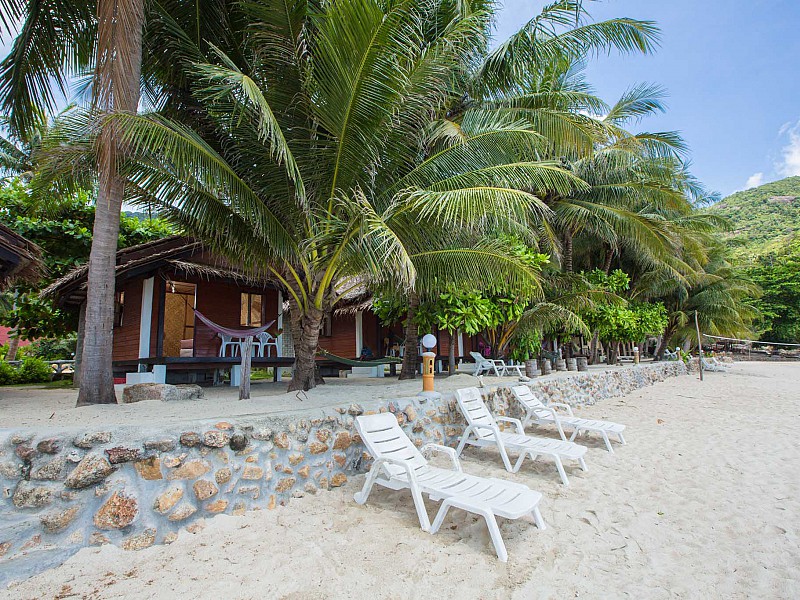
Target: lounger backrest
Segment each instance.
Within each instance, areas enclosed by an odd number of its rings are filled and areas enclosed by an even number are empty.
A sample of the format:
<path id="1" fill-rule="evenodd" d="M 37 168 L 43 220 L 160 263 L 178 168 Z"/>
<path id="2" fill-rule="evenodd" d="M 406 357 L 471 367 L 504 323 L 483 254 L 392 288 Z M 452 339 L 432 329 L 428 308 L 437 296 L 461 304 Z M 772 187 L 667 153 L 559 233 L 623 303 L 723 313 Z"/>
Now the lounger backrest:
<path id="1" fill-rule="evenodd" d="M 481 425 L 496 426 L 496 422 L 492 414 L 486 406 L 478 389 L 473 387 L 456 390 L 456 397 L 459 408 L 467 421 L 468 425 Z M 487 429 L 482 428 L 475 431 L 476 436 L 482 438 L 493 438 L 493 433 Z"/>
<path id="2" fill-rule="evenodd" d="M 532 410 L 540 417 L 547 417 L 551 415 L 550 411 L 545 409 L 546 408 L 544 404 L 532 391 L 528 386 L 521 385 L 519 386 L 513 386 L 512 391 L 517 400 L 526 408 Z"/>
<path id="3" fill-rule="evenodd" d="M 481 363 L 485 360 L 483 356 L 479 353 L 471 350 L 470 354 L 477 364 Z"/>
<path id="4" fill-rule="evenodd" d="M 426 465 L 426 460 L 398 424 L 396 417 L 391 413 L 380 413 L 373 415 L 365 415 L 356 417 L 356 427 L 368 451 L 375 459 L 382 458 L 389 458 L 409 462 L 415 471 Z M 398 465 L 386 465 L 386 470 L 393 476 L 403 475 L 406 471 Z"/>

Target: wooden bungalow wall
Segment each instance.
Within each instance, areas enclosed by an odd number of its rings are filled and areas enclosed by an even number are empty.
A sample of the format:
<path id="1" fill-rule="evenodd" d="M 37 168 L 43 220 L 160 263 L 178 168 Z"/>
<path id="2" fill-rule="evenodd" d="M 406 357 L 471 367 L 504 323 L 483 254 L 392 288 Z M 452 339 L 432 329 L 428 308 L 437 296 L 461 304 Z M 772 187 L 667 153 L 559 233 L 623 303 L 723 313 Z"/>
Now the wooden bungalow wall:
<path id="1" fill-rule="evenodd" d="M 227 327 L 240 328 L 240 293 L 245 292 L 263 293 L 263 316 L 264 322 L 278 319 L 278 291 L 273 289 L 260 290 L 236 284 L 217 281 L 209 281 L 201 278 L 173 275 L 174 280 L 197 284 L 197 309 L 214 322 Z M 143 282 L 147 278 L 143 276 L 125 281 L 119 291 L 125 291 L 125 302 L 122 325 L 114 330 L 113 360 L 134 360 L 138 358 L 139 338 Z M 320 336 L 319 346 L 334 354 L 349 358 L 357 358 L 356 343 L 357 317 L 352 312 L 333 316 L 331 324 L 331 336 Z M 389 329 L 380 327 L 377 317 L 371 311 L 364 311 L 361 316 L 363 345 L 369 348 L 376 357 L 386 353 L 384 339 L 389 333 Z M 218 355 L 220 341 L 216 334 L 204 324 L 195 320 L 194 357 Z M 150 357 L 158 356 L 158 318 L 161 299 L 165 289 L 166 282 L 158 276 L 154 279 L 150 344 Z M 441 356 L 446 356 L 449 350 L 449 334 L 441 331 L 437 336 L 439 341 L 436 351 Z M 463 341 L 465 357 L 473 348 L 473 340 L 464 334 Z M 393 327 L 394 334 L 402 335 L 402 327 Z M 285 329 L 289 327 L 288 320 L 284 324 Z M 275 333 L 277 325 L 270 330 Z"/>

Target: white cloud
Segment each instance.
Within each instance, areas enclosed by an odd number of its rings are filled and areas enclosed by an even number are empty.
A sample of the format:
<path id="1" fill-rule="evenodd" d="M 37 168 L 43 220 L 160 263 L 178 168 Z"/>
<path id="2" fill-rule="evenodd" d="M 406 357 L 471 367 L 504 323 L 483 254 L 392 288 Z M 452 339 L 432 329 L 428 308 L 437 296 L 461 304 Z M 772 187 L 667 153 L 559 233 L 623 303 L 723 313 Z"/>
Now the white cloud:
<path id="1" fill-rule="evenodd" d="M 785 177 L 800 175 L 800 120 L 792 125 L 788 124 L 783 126 L 779 133 L 788 137 L 788 141 L 781 151 L 781 159 L 776 166 L 778 173 Z"/>
<path id="2" fill-rule="evenodd" d="M 747 180 L 743 189 L 747 190 L 753 188 L 758 187 L 763 184 L 764 180 L 764 172 L 757 172 L 750 176 Z"/>

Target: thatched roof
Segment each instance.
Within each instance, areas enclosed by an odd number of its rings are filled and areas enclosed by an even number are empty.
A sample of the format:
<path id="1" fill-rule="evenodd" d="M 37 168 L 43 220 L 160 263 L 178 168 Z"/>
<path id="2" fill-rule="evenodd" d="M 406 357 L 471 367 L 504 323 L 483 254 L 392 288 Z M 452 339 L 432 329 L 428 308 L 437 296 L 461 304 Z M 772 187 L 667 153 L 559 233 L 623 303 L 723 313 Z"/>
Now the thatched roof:
<path id="1" fill-rule="evenodd" d="M 6 288 L 16 281 L 25 281 L 34 283 L 40 279 L 45 269 L 42 260 L 42 252 L 40 247 L 26 239 L 5 225 L 0 224 L 0 289 Z"/>
<path id="2" fill-rule="evenodd" d="M 201 277 L 229 279 L 250 285 L 268 285 L 267 281 L 250 276 L 230 266 L 223 259 L 213 260 L 214 264 L 194 261 L 192 258 L 203 253 L 203 243 L 191 238 L 177 235 L 119 250 L 116 256 L 116 277 L 118 281 L 150 273 L 166 266 L 170 270 Z M 83 265 L 74 269 L 40 292 L 42 296 L 56 298 L 59 304 L 80 304 L 85 299 L 88 273 L 88 265 Z"/>
<path id="3" fill-rule="evenodd" d="M 202 243 L 192 238 L 181 236 L 172 236 L 166 238 L 119 250 L 116 257 L 116 277 L 118 281 L 151 273 L 161 268 L 167 271 L 203 278 L 228 280 L 245 286 L 260 287 L 273 287 L 278 285 L 277 281 L 268 277 L 253 275 L 237 268 L 228 261 L 205 252 Z M 83 265 L 74 269 L 41 291 L 41 296 L 56 298 L 58 304 L 78 305 L 85 300 L 87 287 L 88 265 Z M 345 278 L 336 283 L 336 290 L 341 298 L 336 307 L 336 314 L 351 313 L 371 307 L 371 295 L 360 278 Z"/>

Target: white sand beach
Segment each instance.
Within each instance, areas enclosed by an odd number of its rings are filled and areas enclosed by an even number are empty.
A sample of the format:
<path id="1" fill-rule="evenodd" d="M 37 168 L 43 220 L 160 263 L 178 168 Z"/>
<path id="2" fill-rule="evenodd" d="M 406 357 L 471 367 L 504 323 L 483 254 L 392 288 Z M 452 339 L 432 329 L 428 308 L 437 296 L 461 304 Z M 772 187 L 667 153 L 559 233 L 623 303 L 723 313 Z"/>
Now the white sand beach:
<path id="1" fill-rule="evenodd" d="M 197 533 L 182 532 L 175 543 L 130 553 L 112 546 L 83 549 L 61 566 L 0 591 L 1 598 L 299 598 L 800 598 L 800 414 L 800 364 L 737 363 L 729 373 L 708 373 L 701 384 L 696 375 L 677 378 L 579 411 L 583 415 L 626 423 L 628 444 L 609 455 L 595 439 L 587 458 L 589 472 L 572 471 L 570 487 L 562 487 L 551 463 L 525 464 L 518 474 L 506 474 L 495 452 L 466 450 L 463 461 L 465 471 L 522 482 L 544 493 L 541 508 L 549 529 L 541 531 L 527 521 L 500 522 L 510 558 L 505 565 L 496 559 L 483 521 L 459 511 L 453 512 L 435 537 L 420 531 L 408 493 L 376 489 L 366 507 L 351 500 L 364 477 L 352 477 L 346 487 L 294 500 L 286 507 L 212 519 Z"/>

